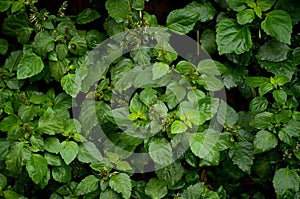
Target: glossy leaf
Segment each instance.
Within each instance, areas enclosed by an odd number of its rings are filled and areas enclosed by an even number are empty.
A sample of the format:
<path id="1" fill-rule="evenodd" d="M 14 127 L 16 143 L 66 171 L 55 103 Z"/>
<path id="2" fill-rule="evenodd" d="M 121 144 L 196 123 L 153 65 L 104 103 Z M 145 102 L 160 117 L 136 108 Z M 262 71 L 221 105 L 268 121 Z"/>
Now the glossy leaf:
<path id="1" fill-rule="evenodd" d="M 61 79 L 61 83 L 62 87 L 66 92 L 68 94 L 73 97 L 76 97 L 81 88 L 80 80 L 78 78 L 75 74 L 67 74 Z"/>
<path id="2" fill-rule="evenodd" d="M 240 25 L 244 25 L 248 23 L 250 23 L 254 20 L 255 16 L 254 11 L 251 9 L 246 9 L 242 11 L 237 14 L 237 21 Z"/>
<path id="3" fill-rule="evenodd" d="M 119 23 L 120 22 L 124 21 L 126 17 L 129 13 L 129 9 L 127 0 L 108 0 L 105 2 L 105 6 L 110 16 Z"/>
<path id="4" fill-rule="evenodd" d="M 167 74 L 169 70 L 169 66 L 166 64 L 161 62 L 157 62 L 153 64 L 152 71 L 153 76 L 152 79 L 155 80 L 160 78 Z"/>
<path id="5" fill-rule="evenodd" d="M 272 92 L 274 98 L 276 102 L 278 102 L 282 104 L 285 104 L 287 100 L 287 95 L 285 91 L 281 90 L 275 90 L 274 92 L 273 90 L 273 94 Z"/>
<path id="6" fill-rule="evenodd" d="M 116 175 L 114 175 L 112 176 L 109 181 L 109 185 L 115 192 L 120 193 L 122 194 L 123 198 L 128 199 L 129 199 L 131 195 L 132 187 L 131 181 L 128 175 L 124 173 L 120 173 Z"/>
<path id="7" fill-rule="evenodd" d="M 0 38 L 0 55 L 5 55 L 8 49 L 8 44 L 7 40 Z"/>
<path id="8" fill-rule="evenodd" d="M 258 131 L 253 142 L 254 148 L 254 153 L 256 154 L 268 151 L 276 147 L 278 143 L 278 139 L 277 138 L 274 134 L 269 132 L 265 130 Z"/>
<path id="9" fill-rule="evenodd" d="M 149 146 L 149 154 L 152 160 L 156 163 L 161 166 L 166 166 L 172 163 L 173 161 L 173 156 L 172 149 L 170 144 L 165 138 L 161 139 L 162 140 L 156 139 L 152 140 Z"/>
<path id="10" fill-rule="evenodd" d="M 218 149 L 217 144 L 219 137 L 219 133 L 216 131 L 212 129 L 210 129 L 205 132 L 201 133 L 198 133 L 190 138 L 190 147 L 193 153 L 199 157 L 209 161 L 210 162 L 218 162 L 219 160 L 219 153 Z"/>
<path id="11" fill-rule="evenodd" d="M 37 33 L 34 39 L 33 46 L 34 52 L 39 55 L 43 57 L 48 53 L 54 50 L 55 45 L 54 42 L 54 38 L 46 31 L 42 31 Z"/>
<path id="12" fill-rule="evenodd" d="M 89 8 L 86 8 L 86 9 L 79 13 L 76 19 L 76 23 L 79 24 L 85 24 L 95 20 L 96 19 L 100 17 L 100 14 L 96 11 Z"/>
<path id="13" fill-rule="evenodd" d="M 250 173 L 251 169 L 251 167 L 253 164 L 254 157 L 253 152 L 253 147 L 251 143 L 247 142 L 237 142 L 239 143 L 235 143 L 235 145 L 230 149 L 229 154 L 230 157 L 235 165 L 236 165 L 243 171 L 247 173 Z"/>
<path id="14" fill-rule="evenodd" d="M 212 20 L 214 16 L 216 11 L 212 4 L 208 1 L 206 2 L 199 2 L 193 1 L 193 2 L 187 5 L 186 8 L 190 10 L 194 11 L 194 12 L 199 14 L 198 21 L 202 22 L 206 22 Z"/>
<path id="15" fill-rule="evenodd" d="M 56 166 L 52 167 L 52 176 L 54 180 L 61 183 L 65 183 L 71 181 L 72 177 L 72 173 L 70 167 L 67 165 L 64 165 L 60 166 Z"/>
<path id="16" fill-rule="evenodd" d="M 204 184 L 205 183 L 201 182 L 194 185 L 191 185 L 184 190 L 182 194 L 182 198 L 184 199 L 188 199 L 201 198 L 204 191 Z"/>
<path id="17" fill-rule="evenodd" d="M 186 132 L 187 128 L 187 126 L 185 124 L 178 120 L 176 120 L 172 123 L 171 128 L 171 133 L 174 134 L 182 133 Z"/>
<path id="18" fill-rule="evenodd" d="M 42 57 L 40 57 L 33 53 L 29 53 L 29 52 L 23 55 L 17 67 L 17 79 L 25 79 L 33 76 L 36 75 L 42 71 L 44 67 L 44 64 L 41 58 Z"/>
<path id="19" fill-rule="evenodd" d="M 239 12 L 245 9 L 246 7 L 245 0 L 226 0 L 226 2 L 229 6 L 230 8 L 238 12 Z"/>
<path id="20" fill-rule="evenodd" d="M 262 112 L 266 110 L 268 106 L 268 102 L 266 98 L 264 97 L 256 97 L 252 99 L 249 105 L 249 110 L 253 113 L 258 113 Z"/>
<path id="21" fill-rule="evenodd" d="M 84 195 L 97 190 L 99 187 L 99 179 L 97 178 L 93 175 L 88 175 L 80 182 L 76 188 L 75 193 L 77 196 Z"/>
<path id="22" fill-rule="evenodd" d="M 257 58 L 261 60 L 266 61 L 279 62 L 287 59 L 287 55 L 290 50 L 288 46 L 285 44 L 275 40 L 270 40 L 272 41 L 267 42 L 263 45 L 260 48 L 257 55 Z"/>
<path id="23" fill-rule="evenodd" d="M 252 42 L 250 30 L 248 26 L 241 26 L 237 24 L 234 20 L 226 18 L 221 21 L 217 24 L 216 35 L 216 41 L 218 46 L 219 54 L 231 53 L 233 52 L 237 54 L 241 54 L 248 51 L 252 48 Z"/>
<path id="24" fill-rule="evenodd" d="M 167 186 L 164 182 L 160 180 L 155 178 L 151 178 L 147 184 L 145 188 L 145 193 L 153 199 L 158 199 L 162 198 L 167 195 L 168 189 L 167 191 Z"/>
<path id="25" fill-rule="evenodd" d="M 102 160 L 102 155 L 99 150 L 94 143 L 90 142 L 85 142 L 80 145 L 79 146 L 79 150 L 77 158 L 82 162 L 88 163 L 100 161 Z"/>
<path id="26" fill-rule="evenodd" d="M 183 176 L 185 171 L 183 166 L 179 162 L 175 162 L 175 163 L 161 169 L 156 171 L 156 173 L 159 179 L 162 180 L 167 183 L 168 186 L 171 187 L 176 183 L 181 180 Z"/>
<path id="27" fill-rule="evenodd" d="M 296 192 L 299 190 L 299 186 L 300 178 L 296 171 L 295 170 L 291 170 L 288 168 L 281 168 L 275 172 L 275 174 L 273 178 L 273 183 L 275 190 L 276 193 L 280 196 L 284 194 L 289 191 L 293 191 Z"/>
<path id="28" fill-rule="evenodd" d="M 254 116 L 254 118 L 249 124 L 254 127 L 258 129 L 266 129 L 270 127 L 271 127 L 272 124 L 271 123 L 273 114 L 269 112 L 263 112 L 258 114 Z"/>
<path id="29" fill-rule="evenodd" d="M 61 156 L 67 165 L 71 163 L 76 157 L 79 151 L 79 148 L 76 142 L 72 141 L 64 141 L 61 143 L 61 147 L 60 152 Z"/>
<path id="30" fill-rule="evenodd" d="M 187 9 L 182 9 L 174 10 L 168 15 L 166 25 L 169 29 L 179 34 L 186 34 L 192 30 L 194 26 L 198 19 L 199 15 L 199 14 L 193 11 L 186 8 Z"/>
<path id="31" fill-rule="evenodd" d="M 269 35 L 276 38 L 278 40 L 287 44 L 291 44 L 292 23 L 292 20 L 290 16 L 286 11 L 280 10 L 274 10 L 266 14 L 266 18 L 265 19 L 261 24 L 262 29 Z"/>
<path id="32" fill-rule="evenodd" d="M 26 169 L 30 177 L 33 181 L 34 183 L 38 184 L 42 181 L 44 176 L 47 174 L 48 170 L 48 164 L 46 159 L 42 156 L 38 154 L 32 154 L 30 161 L 28 161 L 26 165 Z"/>

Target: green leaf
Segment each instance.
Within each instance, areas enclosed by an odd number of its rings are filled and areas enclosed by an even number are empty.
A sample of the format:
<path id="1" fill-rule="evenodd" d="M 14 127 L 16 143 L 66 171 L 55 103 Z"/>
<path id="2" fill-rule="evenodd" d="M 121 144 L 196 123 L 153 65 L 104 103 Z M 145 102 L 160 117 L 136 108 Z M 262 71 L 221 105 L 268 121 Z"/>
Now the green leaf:
<path id="1" fill-rule="evenodd" d="M 171 109 L 173 108 L 183 100 L 186 94 L 185 88 L 183 86 L 176 84 L 178 83 L 172 82 L 167 87 L 166 96 L 167 94 L 167 103 L 169 108 Z"/>
<path id="2" fill-rule="evenodd" d="M 8 199 L 29 199 L 11 190 L 5 190 L 3 193 L 5 199 L 7 198 Z"/>
<path id="3" fill-rule="evenodd" d="M 47 137 L 45 140 L 45 147 L 44 145 L 45 150 L 49 151 L 50 153 L 54 153 L 58 154 L 60 151 L 60 143 L 58 139 L 59 138 L 53 137 Z"/>
<path id="4" fill-rule="evenodd" d="M 94 143 L 90 142 L 85 142 L 80 145 L 79 146 L 79 152 L 77 157 L 79 161 L 87 163 L 95 162 L 103 160 L 102 159 L 102 155 L 99 150 Z"/>
<path id="5" fill-rule="evenodd" d="M 129 6 L 127 0 L 107 0 L 105 4 L 105 6 L 110 16 L 118 23 L 119 23 L 125 20 L 127 15 L 129 15 Z"/>
<path id="6" fill-rule="evenodd" d="M 54 38 L 47 32 L 49 31 L 41 31 L 37 33 L 34 39 L 34 41 L 32 45 L 35 53 L 42 57 L 45 57 L 47 53 L 53 51 L 55 46 L 54 42 Z"/>
<path id="7" fill-rule="evenodd" d="M 34 53 L 26 52 L 28 53 L 23 54 L 23 55 L 17 67 L 17 79 L 25 79 L 33 76 L 36 75 L 42 71 L 44 67 L 44 64 L 41 58 Z"/>
<path id="8" fill-rule="evenodd" d="M 7 153 L 6 160 L 6 168 L 9 173 L 14 176 L 22 175 L 21 174 L 24 164 L 29 161 L 31 157 L 31 151 L 26 147 L 24 147 L 24 143 L 20 142 L 16 142 L 12 144 L 11 144 L 9 152 Z"/>
<path id="9" fill-rule="evenodd" d="M 152 80 L 155 80 L 160 78 L 167 74 L 169 70 L 169 66 L 166 64 L 162 62 L 156 62 L 153 64 L 152 71 L 152 76 L 153 74 Z"/>
<path id="10" fill-rule="evenodd" d="M 190 199 L 201 198 L 204 191 L 205 191 L 205 187 L 204 182 L 200 182 L 194 185 L 191 185 L 184 190 L 182 194 L 182 198 L 185 199 Z"/>
<path id="11" fill-rule="evenodd" d="M 162 181 L 158 179 L 154 178 L 151 178 L 148 182 L 145 188 L 145 193 L 153 199 L 158 199 L 162 198 L 167 195 L 168 192 L 166 184 Z"/>
<path id="12" fill-rule="evenodd" d="M 287 100 L 287 95 L 285 91 L 281 90 L 275 90 L 274 92 L 273 90 L 273 94 L 272 92 L 274 98 L 276 102 L 278 102 L 282 104 L 285 104 Z"/>
<path id="13" fill-rule="evenodd" d="M 292 79 L 292 78 L 294 74 L 296 69 L 296 65 L 295 65 L 293 60 L 292 59 L 289 59 L 279 62 L 261 61 L 260 59 L 258 62 L 262 68 L 266 69 L 267 71 L 272 73 L 276 75 L 284 75 L 290 79 Z"/>
<path id="14" fill-rule="evenodd" d="M 4 190 L 3 189 L 7 184 L 7 180 L 5 176 L 1 173 L 0 174 L 0 190 Z"/>
<path id="15" fill-rule="evenodd" d="M 90 175 L 86 177 L 78 184 L 77 188 L 76 186 L 75 194 L 78 196 L 87 194 L 97 190 L 99 187 L 99 179 L 97 178 L 93 175 Z"/>
<path id="16" fill-rule="evenodd" d="M 135 94 L 133 98 L 131 99 L 129 108 L 131 113 L 145 113 L 147 110 L 147 108 L 141 101 L 138 94 Z"/>
<path id="17" fill-rule="evenodd" d="M 4 21 L 2 28 L 2 32 L 6 35 L 19 38 L 18 39 L 18 43 L 19 42 L 23 44 L 29 41 L 31 34 L 31 32 L 35 29 L 33 29 L 31 24 L 26 13 L 27 12 L 18 12 L 8 16 Z"/>
<path id="18" fill-rule="evenodd" d="M 0 161 L 4 160 L 6 157 L 9 151 L 10 143 L 11 142 L 7 141 L 0 140 Z"/>
<path id="19" fill-rule="evenodd" d="M 249 110 L 250 112 L 255 114 L 260 113 L 266 110 L 268 106 L 268 100 L 264 97 L 256 97 L 252 99 L 249 105 Z"/>
<path id="20" fill-rule="evenodd" d="M 266 61 L 279 62 L 287 59 L 287 55 L 290 50 L 290 48 L 285 44 L 276 40 L 272 40 L 265 43 L 265 44 L 261 46 L 256 57 L 261 60 L 264 61 Z"/>
<path id="21" fill-rule="evenodd" d="M 286 11 L 280 10 L 274 10 L 266 14 L 266 18 L 265 19 L 261 24 L 262 29 L 269 35 L 284 43 L 291 44 L 292 23 L 292 21 L 291 17 Z"/>
<path id="22" fill-rule="evenodd" d="M 176 120 L 172 123 L 171 128 L 171 133 L 174 134 L 183 133 L 187 131 L 187 126 L 185 124 L 178 120 Z"/>
<path id="23" fill-rule="evenodd" d="M 202 133 L 192 134 L 191 138 L 190 139 L 190 147 L 193 153 L 199 157 L 202 158 L 207 161 L 214 165 L 218 164 L 220 156 L 217 144 L 219 137 L 220 134 L 216 131 L 212 129 L 208 129 L 207 131 Z"/>
<path id="24" fill-rule="evenodd" d="M 189 9 L 185 8 L 186 9 L 180 9 L 171 11 L 167 18 L 166 25 L 169 29 L 179 34 L 186 34 L 192 30 L 199 17 L 199 14 Z"/>
<path id="25" fill-rule="evenodd" d="M 205 2 L 199 2 L 193 1 L 192 3 L 188 4 L 185 8 L 190 10 L 194 12 L 199 14 L 198 17 L 198 21 L 202 22 L 206 22 L 211 20 L 213 19 L 216 12 L 215 8 L 212 5 L 209 1 Z"/>
<path id="26" fill-rule="evenodd" d="M 245 0 L 226 0 L 226 2 L 230 8 L 234 10 L 235 11 L 239 12 L 243 10 L 247 7 L 245 3 Z"/>
<path id="27" fill-rule="evenodd" d="M 246 79 L 246 83 L 250 86 L 255 88 L 261 86 L 261 84 L 268 83 L 269 83 L 269 78 L 263 77 L 247 77 Z"/>
<path id="28" fill-rule="evenodd" d="M 131 0 L 132 4 L 132 7 L 136 10 L 140 10 L 138 11 L 143 10 L 144 10 L 144 0 Z"/>
<path id="29" fill-rule="evenodd" d="M 166 166 L 172 163 L 173 161 L 173 155 L 171 146 L 169 142 L 165 138 L 161 139 L 162 140 L 156 139 L 152 140 L 149 145 L 149 154 L 152 160 L 156 163 L 161 166 Z"/>
<path id="30" fill-rule="evenodd" d="M 23 122 L 27 122 L 31 121 L 37 116 L 38 112 L 39 109 L 35 106 L 31 105 L 29 106 L 23 105 L 19 107 L 18 112 L 19 117 L 21 118 Z"/>
<path id="31" fill-rule="evenodd" d="M 43 116 L 41 117 L 40 118 L 38 122 L 38 131 L 49 135 L 54 135 L 62 132 L 65 124 L 64 120 L 61 119 L 63 118 L 58 117 L 56 113 L 50 108 L 48 108 L 45 112 Z"/>
<path id="32" fill-rule="evenodd" d="M 0 123 L 0 130 L 5 132 L 9 132 L 14 130 L 19 127 L 19 126 L 21 123 L 20 119 L 15 115 L 11 115 L 9 116 L 4 118 Z"/>
<path id="33" fill-rule="evenodd" d="M 214 76 L 206 76 L 202 78 L 204 83 L 205 83 L 206 86 L 208 91 L 218 91 L 222 89 L 223 87 L 224 89 L 224 85 L 221 79 Z M 201 82 L 200 86 L 202 84 Z"/>
<path id="34" fill-rule="evenodd" d="M 161 169 L 156 171 L 156 173 L 159 179 L 162 180 L 167 183 L 168 186 L 171 187 L 181 180 L 185 172 L 184 168 L 181 164 L 180 162 L 175 162 L 175 163 Z"/>
<path id="35" fill-rule="evenodd" d="M 216 52 L 217 50 L 216 38 L 216 34 L 215 31 L 214 31 L 210 29 L 207 29 L 203 31 L 201 36 L 200 41 L 201 47 L 205 50 L 210 54 L 212 54 Z"/>
<path id="36" fill-rule="evenodd" d="M 129 199 L 131 195 L 132 187 L 131 181 L 128 175 L 124 173 L 120 173 L 116 175 L 113 175 L 109 180 L 109 186 L 115 191 L 122 194 L 123 198 L 128 199 Z"/>
<path id="37" fill-rule="evenodd" d="M 0 55 L 5 55 L 7 53 L 8 47 L 8 43 L 6 39 L 4 39 L 0 38 Z"/>
<path id="38" fill-rule="evenodd" d="M 238 120 L 238 115 L 235 110 L 231 107 L 225 102 L 223 100 L 219 102 L 221 103 L 220 104 L 218 108 L 217 117 L 218 122 L 222 125 L 226 124 L 226 126 L 233 127 Z"/>
<path id="39" fill-rule="evenodd" d="M 68 54 L 68 48 L 66 44 L 57 44 L 55 48 L 55 51 L 59 60 L 63 60 Z"/>
<path id="40" fill-rule="evenodd" d="M 254 154 L 256 154 L 268 151 L 276 147 L 278 143 L 278 139 L 277 138 L 274 134 L 269 132 L 265 130 L 258 131 L 253 142 L 254 148 Z"/>
<path id="41" fill-rule="evenodd" d="M 203 123 L 208 120 L 209 120 L 214 116 L 217 111 L 219 105 L 219 101 L 217 99 L 213 98 L 206 98 L 199 100 L 199 105 L 198 109 L 201 114 L 200 115 L 200 120 L 199 125 L 205 124 Z"/>
<path id="42" fill-rule="evenodd" d="M 22 9 L 23 7 L 24 9 L 24 3 L 22 2 L 14 2 L 11 8 L 12 13 L 14 13 Z"/>
<path id="43" fill-rule="evenodd" d="M 272 118 L 273 114 L 268 112 L 264 112 L 257 114 L 253 120 L 249 123 L 250 125 L 251 126 L 258 129 L 265 129 L 271 127 Z"/>
<path id="44" fill-rule="evenodd" d="M 46 159 L 42 156 L 38 154 L 32 154 L 30 161 L 28 161 L 26 165 L 26 169 L 30 177 L 33 181 L 34 183 L 39 184 L 43 179 L 43 178 L 47 173 L 49 169 L 48 168 L 48 164 Z"/>
<path id="45" fill-rule="evenodd" d="M 85 37 L 79 35 L 75 35 L 77 36 L 72 37 L 71 41 L 69 43 L 68 47 L 71 53 L 75 54 L 76 55 L 85 55 L 87 51 L 87 46 L 86 42 Z"/>
<path id="46" fill-rule="evenodd" d="M 274 4 L 276 1 L 277 0 L 257 0 L 256 3 L 258 7 L 261 7 L 259 8 L 263 11 L 266 11 L 270 9 Z"/>
<path id="47" fill-rule="evenodd" d="M 49 61 L 49 67 L 51 76 L 57 81 L 60 81 L 61 79 L 68 70 L 68 65 L 69 61 L 66 59 L 62 59 L 64 60 L 53 61 Z"/>
<path id="48" fill-rule="evenodd" d="M 81 84 L 79 79 L 76 74 L 72 74 L 68 73 L 68 74 L 64 76 L 61 80 L 61 83 L 62 87 L 66 93 L 73 97 L 77 97 L 76 96 L 79 92 L 81 88 Z"/>
<path id="49" fill-rule="evenodd" d="M 60 152 L 61 156 L 67 165 L 69 165 L 76 157 L 79 151 L 79 148 L 76 142 L 72 141 L 70 141 L 66 140 L 61 143 L 61 148 Z"/>
<path id="50" fill-rule="evenodd" d="M 95 20 L 96 19 L 100 17 L 100 15 L 97 11 L 93 10 L 89 9 L 91 8 L 86 8 L 86 9 L 79 13 L 76 19 L 76 23 L 79 24 L 85 24 Z"/>
<path id="51" fill-rule="evenodd" d="M 273 183 L 275 190 L 275 191 L 279 196 L 283 196 L 285 194 L 289 191 L 297 192 L 299 190 L 299 186 L 300 178 L 296 171 L 295 170 L 291 170 L 288 168 L 282 168 L 278 170 L 277 170 L 273 178 Z"/>
<path id="52" fill-rule="evenodd" d="M 292 121 L 291 119 L 288 123 L 282 130 L 286 133 L 291 137 L 296 137 L 296 138 L 300 136 L 299 133 L 300 135 L 299 131 L 300 133 L 300 122 L 292 119 Z"/>
<path id="53" fill-rule="evenodd" d="M 242 26 L 238 25 L 235 21 L 231 19 L 225 18 L 217 24 L 216 35 L 216 42 L 218 46 L 218 49 L 220 54 L 231 53 L 241 54 L 245 52 L 250 50 L 252 47 L 252 42 L 250 30 L 248 26 Z"/>
<path id="54" fill-rule="evenodd" d="M 72 177 L 72 173 L 70 167 L 71 166 L 65 165 L 61 166 L 56 166 L 52 167 L 52 176 L 55 181 L 62 183 L 66 183 L 70 181 L 71 181 Z"/>
<path id="55" fill-rule="evenodd" d="M 197 70 L 200 74 L 201 73 L 211 76 L 216 75 L 221 75 L 221 73 L 225 72 L 226 69 L 224 65 L 217 61 L 216 61 L 209 59 L 204 59 L 198 63 Z"/>
<path id="56" fill-rule="evenodd" d="M 270 91 L 274 89 L 273 85 L 270 83 L 262 83 L 259 87 L 258 92 L 259 90 L 259 95 L 262 96 L 269 92 Z"/>
<path id="57" fill-rule="evenodd" d="M 110 189 L 107 189 L 103 192 L 101 192 L 100 197 L 100 198 L 109 199 L 120 199 L 121 197 L 114 191 Z"/>
<path id="58" fill-rule="evenodd" d="M 117 165 L 117 169 L 121 171 L 129 171 L 133 170 L 133 169 L 127 161 L 120 161 L 116 163 Z"/>
<path id="59" fill-rule="evenodd" d="M 255 16 L 254 11 L 251 9 L 246 9 L 242 11 L 237 14 L 237 21 L 240 25 L 244 25 L 248 23 L 250 23 L 254 20 Z"/>
<path id="60" fill-rule="evenodd" d="M 9 1 L 3 0 L 4 1 L 0 1 L 0 12 L 4 12 L 8 10 L 11 6 L 13 3 L 13 1 Z"/>
<path id="61" fill-rule="evenodd" d="M 278 86 L 282 86 L 287 83 L 291 81 L 287 76 L 280 74 L 276 75 L 275 75 L 273 79 L 271 76 L 270 81 L 274 86 L 280 85 Z"/>
<path id="62" fill-rule="evenodd" d="M 138 64 L 143 66 L 144 65 L 150 65 L 151 61 L 150 53 L 149 49 L 144 48 L 141 48 L 137 49 L 130 51 L 130 55 L 134 61 L 135 62 Z"/>
<path id="63" fill-rule="evenodd" d="M 43 151 L 44 149 L 44 140 L 41 135 L 37 134 L 33 134 L 32 136 L 31 134 L 30 141 L 30 142 L 33 148 L 34 146 L 35 150 L 36 151 Z"/>
<path id="64" fill-rule="evenodd" d="M 150 104 L 154 104 L 152 103 L 156 102 L 157 98 L 157 91 L 156 91 L 153 89 L 149 87 L 147 88 L 145 88 L 140 94 L 140 99 L 146 106 L 150 106 Z"/>
<path id="65" fill-rule="evenodd" d="M 58 155 L 53 154 L 51 153 L 45 152 L 44 155 L 44 157 L 47 161 L 49 165 L 56 166 L 60 166 L 64 164 L 64 162 L 60 156 Z"/>
<path id="66" fill-rule="evenodd" d="M 99 44 L 104 41 L 107 37 L 105 34 L 96 30 L 90 30 L 89 32 L 88 30 L 86 37 L 87 43 L 90 48 L 94 48 Z"/>
<path id="67" fill-rule="evenodd" d="M 247 142 L 237 142 L 239 143 L 235 143 L 235 144 L 229 151 L 229 155 L 235 165 L 236 165 L 243 171 L 247 173 L 250 173 L 251 169 L 251 167 L 253 164 L 254 157 L 253 152 L 253 147 L 251 143 Z"/>

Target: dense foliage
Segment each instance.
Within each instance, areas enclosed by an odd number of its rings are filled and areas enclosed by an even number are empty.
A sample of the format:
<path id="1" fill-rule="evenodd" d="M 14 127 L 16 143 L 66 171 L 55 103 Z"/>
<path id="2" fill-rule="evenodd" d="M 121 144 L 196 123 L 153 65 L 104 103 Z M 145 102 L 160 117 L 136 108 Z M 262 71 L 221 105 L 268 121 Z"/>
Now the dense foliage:
<path id="1" fill-rule="evenodd" d="M 54 14 L 40 6 L 38 0 L 0 0 L 0 12 L 3 17 L 0 46 L 0 196 L 7 199 L 24 198 L 136 198 L 151 199 L 168 198 L 187 199 L 206 198 L 300 198 L 300 111 L 299 107 L 300 89 L 299 73 L 300 55 L 300 37 L 299 33 L 300 5 L 296 0 L 199 0 L 186 2 L 186 6 L 170 11 L 164 24 L 159 24 L 156 15 L 145 11 L 145 5 L 151 5 L 153 0 L 89 0 L 90 6 L 75 16 L 67 14 L 68 2 L 61 3 L 60 7 Z"/>

